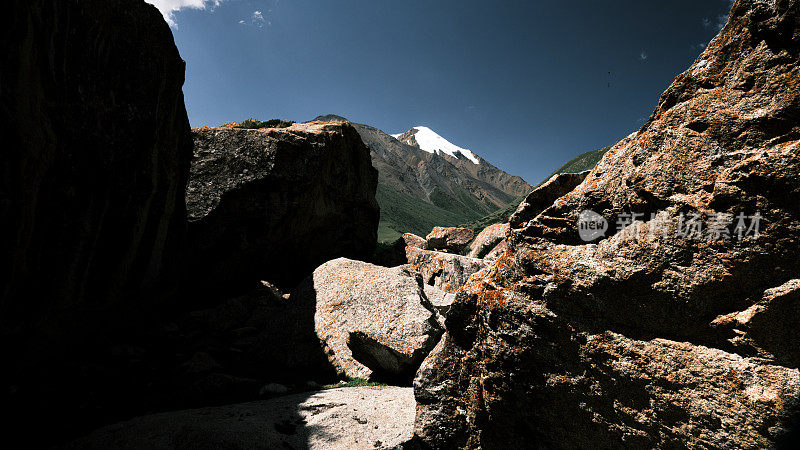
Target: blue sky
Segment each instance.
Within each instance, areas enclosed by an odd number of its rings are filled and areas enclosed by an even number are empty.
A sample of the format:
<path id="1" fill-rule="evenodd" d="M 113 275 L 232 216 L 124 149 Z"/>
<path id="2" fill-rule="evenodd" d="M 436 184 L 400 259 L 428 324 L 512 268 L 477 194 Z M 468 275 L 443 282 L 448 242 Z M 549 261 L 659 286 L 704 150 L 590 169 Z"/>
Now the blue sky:
<path id="1" fill-rule="evenodd" d="M 557 2 L 520 1 L 364 0 L 149 0 L 167 14 L 178 47 L 188 66 L 184 92 L 191 126 L 216 125 L 251 117 L 264 120 L 274 118 L 303 121 L 331 112 L 396 134 L 416 125 L 428 126 L 458 146 L 469 148 L 499 167 L 534 184 L 577 154 L 612 144 L 641 126 L 672 79 L 689 66 L 719 29 L 730 7 L 730 0 L 620 0 Z"/>

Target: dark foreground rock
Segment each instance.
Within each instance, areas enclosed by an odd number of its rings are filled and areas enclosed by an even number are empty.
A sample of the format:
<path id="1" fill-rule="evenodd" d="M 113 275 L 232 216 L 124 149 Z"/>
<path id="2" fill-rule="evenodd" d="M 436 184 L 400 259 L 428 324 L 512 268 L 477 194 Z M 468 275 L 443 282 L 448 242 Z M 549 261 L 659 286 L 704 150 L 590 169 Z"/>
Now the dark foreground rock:
<path id="1" fill-rule="evenodd" d="M 523 205 L 512 220 L 507 252 L 481 277 L 475 275 L 459 294 L 447 317 L 447 333 L 420 368 L 414 387 L 418 405 L 415 432 L 419 440 L 430 447 L 511 448 L 766 448 L 788 443 L 796 434 L 800 379 L 796 331 L 800 325 L 796 279 L 800 279 L 800 78 L 800 1 L 738 0 L 733 6 L 729 22 L 692 66 L 665 91 L 649 121 L 638 132 L 614 146 L 579 186 L 545 209 Z M 610 221 L 609 230 L 591 243 L 583 242 L 578 231 L 579 219 L 587 208 Z M 686 233 L 692 216 L 704 225 L 700 235 Z M 615 227 L 618 218 L 635 217 L 636 222 L 620 230 Z M 760 213 L 759 234 L 754 231 L 755 213 Z"/>
<path id="2" fill-rule="evenodd" d="M 186 198 L 190 222 L 189 227 L 192 250 L 192 275 L 200 292 L 232 292 L 239 284 L 260 280 L 268 280 L 290 290 L 321 263 L 337 257 L 365 259 L 372 255 L 376 243 L 379 214 L 375 196 L 377 172 L 371 165 L 369 152 L 354 128 L 348 123 L 310 123 L 293 125 L 287 128 L 254 130 L 206 127 L 194 130 L 195 154 Z"/>
<path id="3" fill-rule="evenodd" d="M 408 383 L 425 356 L 435 345 L 442 333 L 435 308 L 427 299 L 421 284 L 406 266 L 387 268 L 362 262 L 340 258 L 322 265 L 296 289 L 292 296 L 294 301 L 317 306 L 313 323 L 318 337 L 325 346 L 330 361 L 342 377 L 377 378 L 389 379 Z"/>
<path id="4" fill-rule="evenodd" d="M 98 371 L 90 360 L 101 355 L 97 348 L 106 344 L 110 336 L 124 334 L 140 325 L 153 311 L 165 312 L 175 295 L 186 223 L 184 195 L 192 144 L 181 88 L 184 80 L 184 64 L 173 42 L 172 33 L 155 7 L 138 0 L 11 0 L 3 3 L 0 39 L 3 50 L 0 66 L 0 130 L 3 140 L 0 164 L 0 350 L 3 354 L 2 393 L 0 397 L 5 417 L 15 418 L 5 424 L 4 442 L 13 442 L 15 432 L 24 435 L 31 445 L 74 431 L 85 420 L 106 414 L 98 404 L 111 399 L 104 389 L 116 390 L 106 375 L 94 378 Z M 38 432 L 26 433 L 26 425 L 34 426 Z"/>
<path id="5" fill-rule="evenodd" d="M 263 401 L 208 408 L 170 412 L 141 417 L 100 429 L 71 444 L 68 448 L 83 449 L 163 449 L 188 448 L 266 449 L 279 448 L 308 449 L 355 449 L 359 448 L 392 449 L 409 440 L 412 435 L 415 405 L 411 388 L 387 387 L 354 387 L 332 389 L 311 393 L 295 394 Z"/>

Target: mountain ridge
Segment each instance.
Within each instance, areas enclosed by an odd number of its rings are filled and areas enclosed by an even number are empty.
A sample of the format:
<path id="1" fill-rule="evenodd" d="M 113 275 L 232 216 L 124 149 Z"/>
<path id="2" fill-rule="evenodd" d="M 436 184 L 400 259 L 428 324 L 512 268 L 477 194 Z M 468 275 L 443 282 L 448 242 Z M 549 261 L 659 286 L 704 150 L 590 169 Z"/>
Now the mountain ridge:
<path id="1" fill-rule="evenodd" d="M 460 158 L 445 152 L 430 151 L 404 142 L 370 125 L 354 123 L 339 115 L 329 114 L 319 116 L 313 120 L 324 121 L 348 121 L 354 126 L 370 150 L 373 164 L 379 172 L 378 202 L 381 208 L 381 221 L 379 225 L 379 240 L 384 241 L 395 239 L 405 232 L 425 235 L 435 226 L 452 226 L 478 219 L 506 207 L 534 188 L 520 177 L 508 174 L 470 151 L 471 158 L 465 154 Z"/>

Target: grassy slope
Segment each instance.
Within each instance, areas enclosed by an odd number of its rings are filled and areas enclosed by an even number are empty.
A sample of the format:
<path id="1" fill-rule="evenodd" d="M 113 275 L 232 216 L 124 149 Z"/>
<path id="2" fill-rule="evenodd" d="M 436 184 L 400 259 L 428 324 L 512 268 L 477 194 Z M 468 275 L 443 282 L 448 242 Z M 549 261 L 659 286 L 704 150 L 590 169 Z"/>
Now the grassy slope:
<path id="1" fill-rule="evenodd" d="M 581 154 L 567 162 L 554 172 L 539 183 L 539 185 L 550 179 L 554 175 L 562 173 L 577 173 L 594 168 L 603 156 L 612 146 L 591 151 Z M 504 208 L 479 219 L 464 223 L 461 226 L 473 229 L 478 231 L 494 223 L 502 223 L 508 221 L 510 217 L 524 197 L 521 197 Z"/>
<path id="2" fill-rule="evenodd" d="M 381 218 L 378 230 L 378 242 L 384 242 L 391 241 L 398 238 L 403 232 L 408 232 L 423 236 L 427 235 L 434 226 L 454 226 L 474 218 L 461 213 L 452 212 L 401 193 L 386 184 L 379 183 L 376 194 L 376 198 L 381 210 Z"/>

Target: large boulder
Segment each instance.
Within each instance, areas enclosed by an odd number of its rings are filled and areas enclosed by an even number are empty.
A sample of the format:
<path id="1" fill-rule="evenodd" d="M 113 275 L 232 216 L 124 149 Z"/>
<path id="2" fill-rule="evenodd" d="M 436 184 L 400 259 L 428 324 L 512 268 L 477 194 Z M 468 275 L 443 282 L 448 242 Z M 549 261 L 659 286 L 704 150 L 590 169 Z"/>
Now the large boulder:
<path id="1" fill-rule="evenodd" d="M 470 242 L 474 237 L 474 231 L 468 228 L 454 227 L 441 227 L 437 226 L 427 235 L 425 248 L 429 250 L 446 251 L 456 253 L 460 253 Z"/>
<path id="2" fill-rule="evenodd" d="M 70 444 L 67 448 L 86 449 L 109 449 L 227 448 L 246 449 L 270 448 L 313 449 L 398 448 L 412 436 L 415 406 L 411 388 L 391 387 L 353 387 L 332 389 L 311 393 L 294 394 L 262 401 L 163 413 L 140 417 L 100 429 Z"/>
<path id="3" fill-rule="evenodd" d="M 423 283 L 437 288 L 447 293 L 454 293 L 465 284 L 471 275 L 486 267 L 486 262 L 480 259 L 442 252 L 425 250 L 414 247 L 407 247 L 407 256 L 409 265 L 413 271 L 422 277 Z"/>
<path id="4" fill-rule="evenodd" d="M 5 440 L 14 443 L 13 433 L 22 433 L 30 447 L 73 431 L 90 416 L 103 416 L 102 402 L 115 403 L 110 392 L 101 393 L 104 379 L 115 394 L 123 391 L 107 373 L 100 379 L 89 376 L 98 365 L 86 359 L 103 357 L 96 349 L 108 343 L 110 335 L 122 335 L 141 326 L 152 313 L 164 314 L 170 308 L 182 267 L 181 256 L 186 224 L 184 196 L 192 143 L 183 97 L 184 65 L 173 40 L 171 31 L 156 8 L 139 0 L 10 0 L 3 3 L 0 67 L 0 133 L 4 137 L 0 157 L 0 304 L 3 363 L 3 416 L 12 417 Z"/>
<path id="5" fill-rule="evenodd" d="M 276 129 L 199 128 L 193 130 L 195 151 L 186 199 L 190 222 L 189 227 L 192 251 L 192 276 L 199 293 L 231 293 L 253 281 L 267 280 L 289 290 L 322 263 L 337 257 L 364 259 L 371 256 L 376 244 L 379 213 L 375 197 L 378 173 L 371 165 L 369 152 L 354 128 L 348 123 L 307 123 Z"/>
<path id="6" fill-rule="evenodd" d="M 509 228 L 509 223 L 498 223 L 487 226 L 480 232 L 469 246 L 470 250 L 467 254 L 468 257 L 477 258 L 483 258 L 495 248 L 504 240 Z"/>
<path id="7" fill-rule="evenodd" d="M 415 433 L 419 441 L 433 448 L 552 448 L 767 448 L 787 444 L 796 434 L 797 405 L 800 400 L 798 285 L 800 250 L 800 1 L 736 0 L 728 23 L 695 62 L 665 91 L 649 121 L 635 134 L 615 145 L 582 183 L 543 211 L 522 209 L 514 216 L 506 253 L 482 276 L 474 276 L 458 295 L 447 317 L 447 333 L 420 368 L 414 387 L 418 405 Z M 578 231 L 588 222 L 612 224 L 607 232 L 588 236 Z"/>
<path id="8" fill-rule="evenodd" d="M 551 206 L 558 199 L 571 191 L 583 182 L 590 172 L 590 170 L 578 173 L 562 173 L 554 175 L 549 179 L 530 193 L 518 207 L 510 219 L 511 226 L 518 227 L 537 216 L 537 215 Z"/>
<path id="9" fill-rule="evenodd" d="M 422 285 L 406 266 L 387 268 L 363 262 L 340 258 L 328 262 L 317 268 L 312 276 L 303 281 L 292 295 L 296 302 L 316 304 L 314 324 L 317 335 L 325 347 L 330 361 L 342 377 L 383 378 L 408 382 L 424 358 L 441 336 L 442 330 L 437 318 L 438 314 L 425 295 Z"/>

